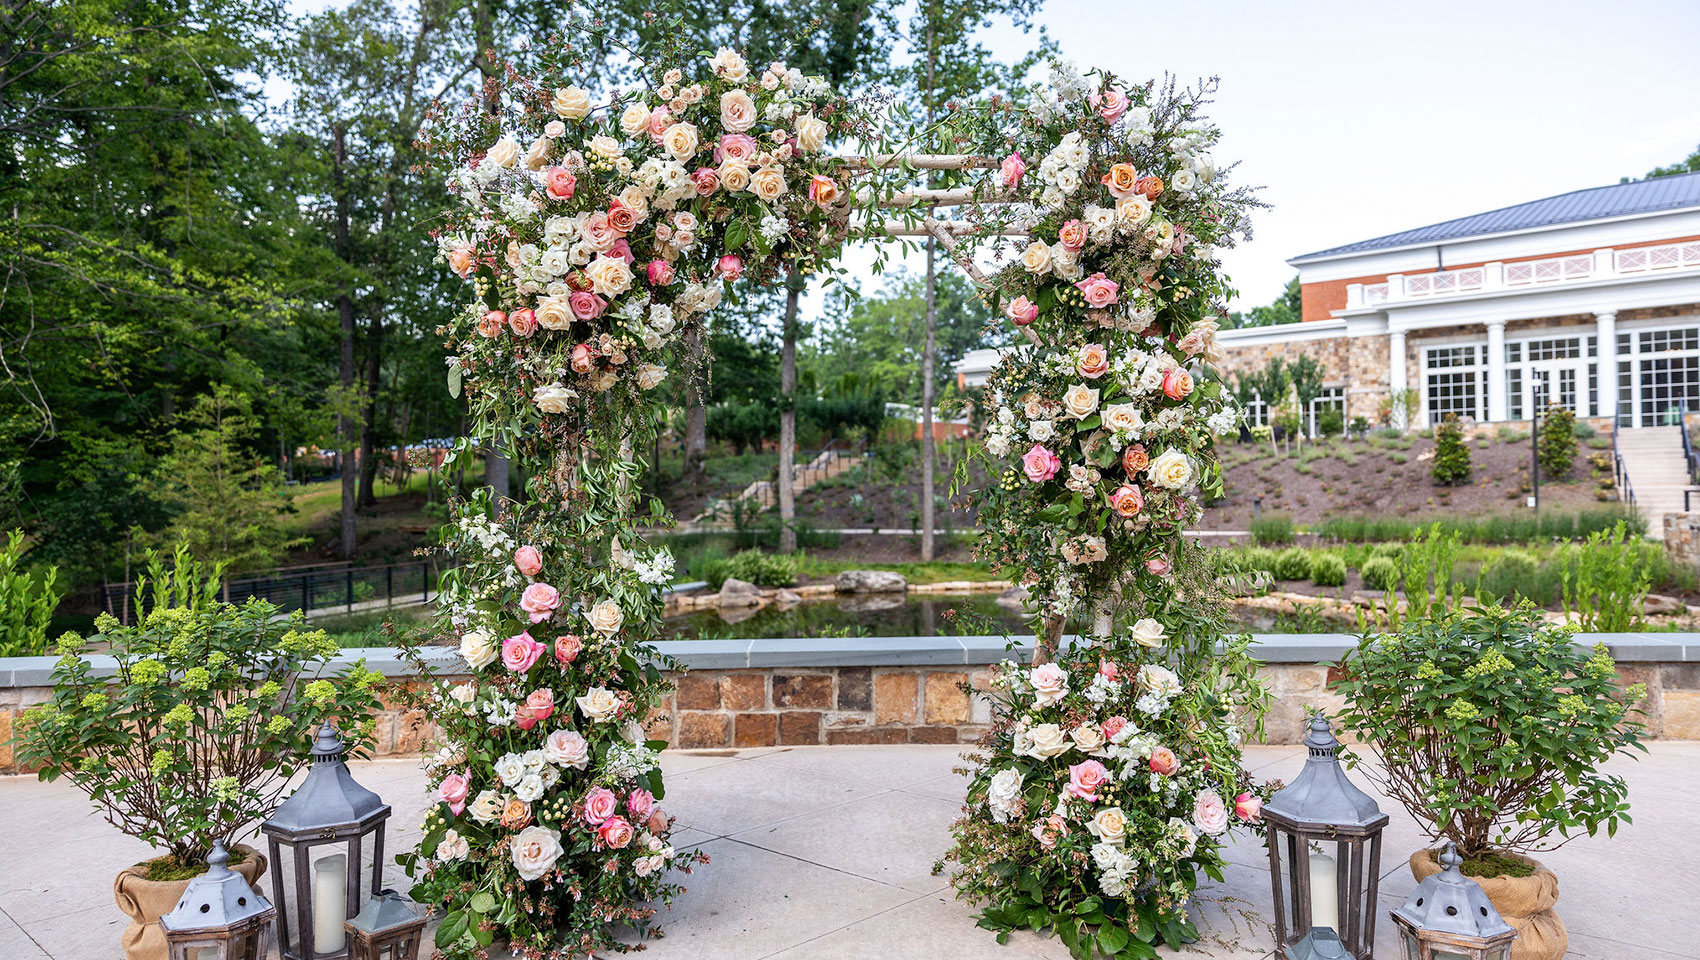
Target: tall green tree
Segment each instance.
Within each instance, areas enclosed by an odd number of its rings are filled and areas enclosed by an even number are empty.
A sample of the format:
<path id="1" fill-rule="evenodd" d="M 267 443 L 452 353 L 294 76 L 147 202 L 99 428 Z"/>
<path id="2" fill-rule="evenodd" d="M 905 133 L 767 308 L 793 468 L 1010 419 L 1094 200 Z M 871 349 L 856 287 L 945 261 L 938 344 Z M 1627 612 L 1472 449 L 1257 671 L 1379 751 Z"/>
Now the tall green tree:
<path id="1" fill-rule="evenodd" d="M 1700 170 L 1700 147 L 1697 148 L 1685 158 L 1671 165 L 1656 167 L 1644 174 L 1641 179 L 1649 179 L 1695 172 Z M 1631 182 L 1638 178 L 1624 177 L 1619 182 Z"/>
<path id="2" fill-rule="evenodd" d="M 915 403 L 921 402 L 926 286 L 924 274 L 901 271 L 888 276 L 880 293 L 841 302 L 815 330 L 802 359 L 805 375 L 824 386 L 852 376 L 885 396 Z M 947 387 L 954 366 L 969 350 L 1009 343 L 1007 328 L 997 323 L 966 276 L 952 270 L 938 275 L 935 285 L 935 324 L 936 356 L 933 384 L 935 394 Z"/>

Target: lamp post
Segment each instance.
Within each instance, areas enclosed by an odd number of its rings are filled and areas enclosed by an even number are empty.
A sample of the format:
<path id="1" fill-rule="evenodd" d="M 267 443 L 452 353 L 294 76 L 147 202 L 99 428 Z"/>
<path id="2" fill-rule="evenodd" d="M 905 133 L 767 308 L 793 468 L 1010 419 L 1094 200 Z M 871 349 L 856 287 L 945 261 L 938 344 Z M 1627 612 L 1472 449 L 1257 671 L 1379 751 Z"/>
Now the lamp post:
<path id="1" fill-rule="evenodd" d="M 1453 843 L 1448 842 L 1440 855 L 1442 871 L 1424 879 L 1392 917 L 1398 929 L 1405 960 L 1508 960 L 1516 932 L 1497 912 L 1480 886 L 1463 875 L 1459 869 L 1462 860 Z"/>
<path id="2" fill-rule="evenodd" d="M 427 921 L 416 902 L 393 890 L 385 889 L 368 901 L 358 915 L 346 922 L 345 928 L 350 940 L 350 960 L 419 960 L 422 934 Z"/>
<path id="3" fill-rule="evenodd" d="M 1276 927 L 1276 954 L 1285 960 L 1330 956 L 1369 957 L 1373 948 L 1381 834 L 1390 817 L 1380 811 L 1374 799 L 1351 783 L 1337 758 L 1338 743 L 1326 718 L 1319 713 L 1311 718 L 1305 742 L 1309 755 L 1303 772 L 1261 808 L 1266 826 Z M 1318 932 L 1325 928 L 1336 936 L 1343 954 L 1317 953 L 1329 940 Z M 1300 953 L 1300 944 L 1311 934 L 1308 952 Z"/>
<path id="4" fill-rule="evenodd" d="M 274 896 L 279 918 L 279 947 L 284 960 L 344 960 L 350 956 L 344 922 L 357 915 L 368 898 L 380 892 L 385 822 L 392 811 L 375 793 L 355 783 L 344 761 L 344 743 L 334 727 L 327 722 L 319 729 L 311 752 L 312 764 L 303 783 L 260 828 L 270 840 Z"/>
<path id="5" fill-rule="evenodd" d="M 245 878 L 228 868 L 228 853 L 222 841 L 216 841 L 208 858 L 209 870 L 190 881 L 175 908 L 160 918 L 170 960 L 269 960 L 277 912 L 266 900 L 251 888 Z"/>

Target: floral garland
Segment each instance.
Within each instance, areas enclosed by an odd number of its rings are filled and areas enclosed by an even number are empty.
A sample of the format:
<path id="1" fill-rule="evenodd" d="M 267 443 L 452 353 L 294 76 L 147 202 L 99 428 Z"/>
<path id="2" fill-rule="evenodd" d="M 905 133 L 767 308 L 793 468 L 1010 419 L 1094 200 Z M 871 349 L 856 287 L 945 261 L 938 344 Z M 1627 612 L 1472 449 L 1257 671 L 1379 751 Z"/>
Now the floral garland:
<path id="1" fill-rule="evenodd" d="M 660 418 L 657 393 L 682 332 L 716 306 L 733 281 L 809 271 L 843 236 L 842 162 L 824 156 L 826 142 L 848 131 L 855 113 L 823 81 L 777 63 L 754 69 L 735 51 L 722 49 L 705 63 L 653 65 L 652 86 L 599 104 L 573 82 L 570 55 L 542 55 L 536 74 L 508 68 L 498 104 L 482 99 L 435 120 L 428 139 L 454 165 L 447 184 L 463 203 L 438 241 L 448 267 L 472 284 L 477 296 L 447 330 L 450 389 L 467 393 L 477 441 L 504 447 L 526 477 L 524 502 L 491 503 L 487 491 L 460 505 L 444 544 L 461 562 L 443 581 L 437 631 L 455 641 L 472 678 L 457 685 L 436 681 L 423 697 L 441 737 L 430 775 L 440 801 L 428 815 L 420 849 L 402 859 L 416 877 L 415 897 L 443 909 L 436 944 L 452 957 L 471 957 L 500 937 L 538 958 L 631 949 L 612 935 L 617 923 L 648 933 L 655 908 L 680 892 L 665 876 L 693 859 L 671 845 L 658 759 L 664 740 L 649 740 L 642 725 L 668 689 L 652 647 L 674 559 L 641 543 L 633 492 L 642 466 L 633 456 Z M 646 505 L 644 522 L 666 519 L 659 503 Z"/>
<path id="2" fill-rule="evenodd" d="M 1235 820 L 1256 820 L 1260 800 L 1240 764 L 1238 710 L 1259 718 L 1265 698 L 1243 638 L 1228 638 L 1203 557 L 1183 543 L 1182 530 L 1222 488 L 1212 436 L 1238 428 L 1240 414 L 1211 367 L 1221 360 L 1216 318 L 1228 293 L 1214 251 L 1245 232 L 1249 193 L 1230 189 L 1208 153 L 1219 133 L 1201 118 L 1202 94 L 1152 84 L 1128 90 L 1107 73 L 1082 76 L 1064 64 L 1017 110 L 990 113 L 990 136 L 1007 145 L 996 184 L 1017 203 L 1005 215 L 1029 238 L 1019 250 L 998 250 L 1004 264 L 990 281 L 1003 314 L 1029 341 L 1008 353 L 987 384 L 986 452 L 995 482 L 979 495 L 983 554 L 1030 586 L 1041 643 L 1032 669 L 1005 662 L 991 682 L 997 709 L 970 787 L 968 813 L 955 827 L 956 886 L 963 897 L 985 904 L 980 923 L 996 931 L 1052 927 L 1075 955 L 1156 956 L 1153 946 L 1197 939 L 1186 910 L 1200 873 L 1221 878 L 1223 835 Z M 1092 617 L 1084 641 L 1048 663 L 1068 619 L 1084 611 Z M 994 126 L 1009 115 L 1019 122 L 1013 132 Z"/>

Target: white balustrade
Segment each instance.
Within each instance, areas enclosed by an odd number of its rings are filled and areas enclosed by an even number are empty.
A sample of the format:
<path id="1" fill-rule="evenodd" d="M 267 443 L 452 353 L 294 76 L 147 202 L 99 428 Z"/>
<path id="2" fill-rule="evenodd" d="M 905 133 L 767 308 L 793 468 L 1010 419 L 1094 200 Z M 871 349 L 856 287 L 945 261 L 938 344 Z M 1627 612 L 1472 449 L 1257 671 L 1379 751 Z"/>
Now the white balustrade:
<path id="1" fill-rule="evenodd" d="M 1700 240 L 1628 249 L 1603 248 L 1586 253 L 1506 263 L 1497 261 L 1480 266 L 1412 275 L 1390 274 L 1385 283 L 1361 285 L 1361 306 L 1367 307 L 1415 299 L 1444 298 L 1485 291 L 1578 282 L 1667 270 L 1700 269 Z M 1355 294 L 1348 294 L 1354 298 L 1348 308 L 1360 306 Z"/>

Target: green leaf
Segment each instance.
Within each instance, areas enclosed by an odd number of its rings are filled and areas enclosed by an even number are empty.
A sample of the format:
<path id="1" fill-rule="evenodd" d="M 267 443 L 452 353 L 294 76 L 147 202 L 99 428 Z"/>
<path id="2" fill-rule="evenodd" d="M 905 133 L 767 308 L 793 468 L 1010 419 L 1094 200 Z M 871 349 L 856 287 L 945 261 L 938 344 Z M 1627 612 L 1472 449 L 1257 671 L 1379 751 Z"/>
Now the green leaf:
<path id="1" fill-rule="evenodd" d="M 459 398 L 462 390 L 462 370 L 458 363 L 450 366 L 448 370 L 447 380 L 449 393 L 454 398 Z"/>
<path id="2" fill-rule="evenodd" d="M 1107 925 L 1100 927 L 1097 938 L 1099 948 L 1104 954 L 1115 955 L 1122 952 L 1128 945 L 1131 940 L 1129 932 L 1123 927 Z"/>
<path id="3" fill-rule="evenodd" d="M 448 913 L 444 916 L 439 926 L 434 939 L 436 946 L 440 948 L 448 948 L 466 935 L 469 929 L 469 917 L 467 912 L 463 910 L 456 910 Z"/>
<path id="4" fill-rule="evenodd" d="M 734 251 L 743 245 L 747 237 L 747 229 L 743 221 L 735 220 L 728 225 L 725 236 L 724 246 L 727 251 Z"/>
<path id="5" fill-rule="evenodd" d="M 488 891 L 480 891 L 473 896 L 469 903 L 469 907 L 472 912 L 484 915 L 494 909 L 495 903 L 494 897 Z"/>

